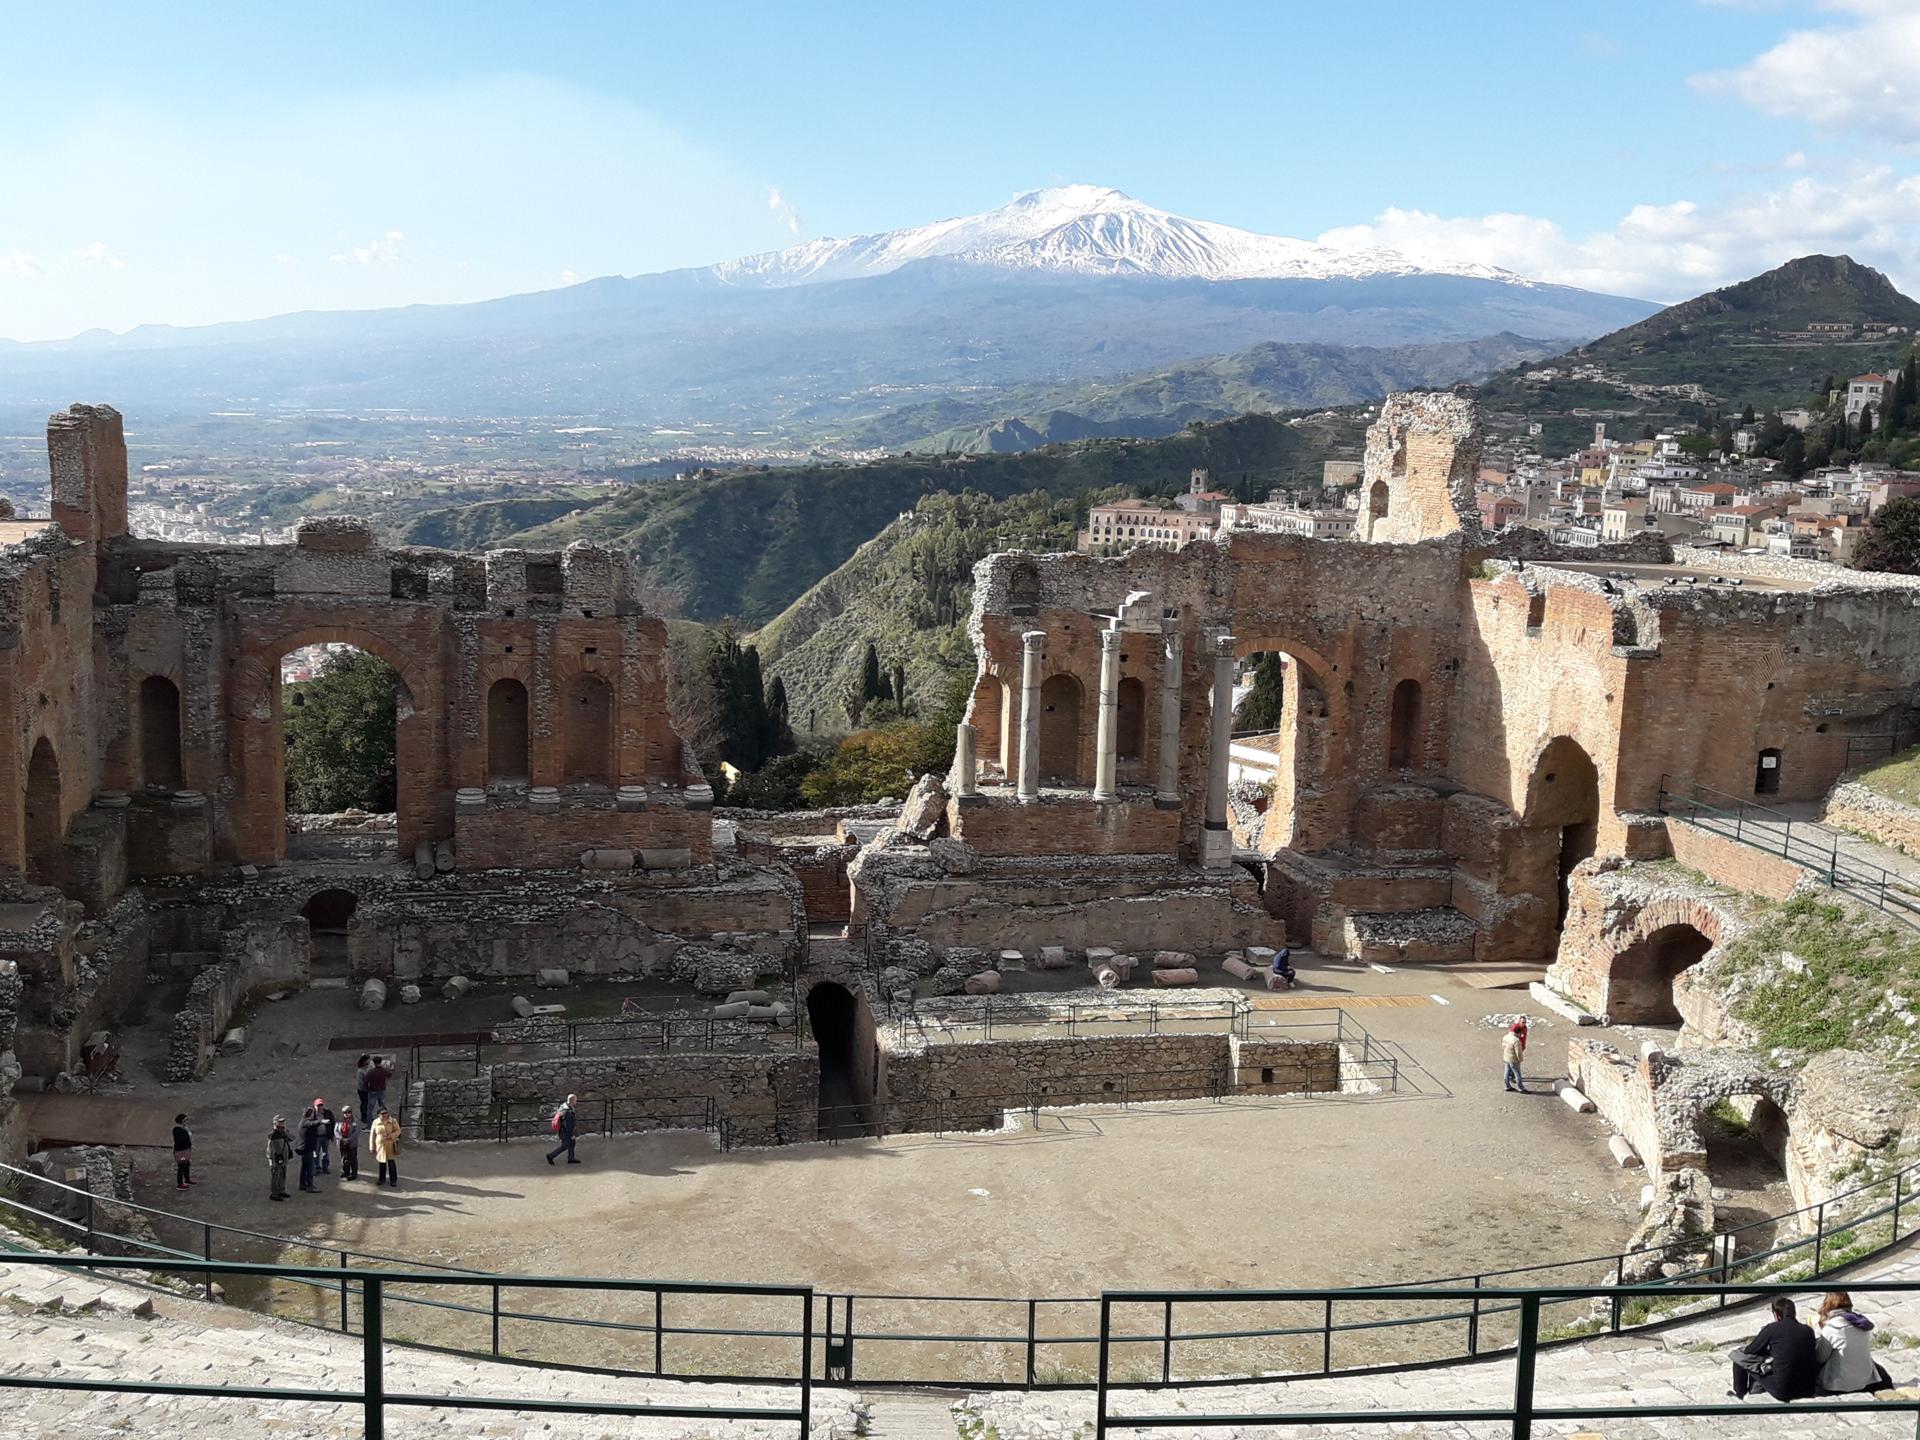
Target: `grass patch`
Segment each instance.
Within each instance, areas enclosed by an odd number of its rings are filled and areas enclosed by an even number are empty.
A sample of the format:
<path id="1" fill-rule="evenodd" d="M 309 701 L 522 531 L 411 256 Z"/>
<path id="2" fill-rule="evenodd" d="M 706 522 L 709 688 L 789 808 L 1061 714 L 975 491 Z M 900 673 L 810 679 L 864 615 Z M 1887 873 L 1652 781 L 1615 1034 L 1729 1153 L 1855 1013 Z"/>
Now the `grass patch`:
<path id="1" fill-rule="evenodd" d="M 1860 770 L 1855 777 L 1858 782 L 1881 796 L 1907 805 L 1920 806 L 1920 746 Z"/>
<path id="2" fill-rule="evenodd" d="M 1750 1122 L 1739 1110 L 1731 1099 L 1722 1099 L 1714 1104 L 1707 1113 L 1706 1118 L 1728 1138 L 1737 1139 L 1745 1137 L 1750 1130 Z"/>
<path id="3" fill-rule="evenodd" d="M 1920 940 L 1838 903 L 1805 897 L 1764 908 L 1752 930 L 1728 947 L 1723 974 L 1754 981 L 1734 1005 L 1735 1014 L 1755 1028 L 1761 1048 L 1781 1047 L 1811 1052 L 1858 1045 L 1905 1031 L 1886 1004 L 1887 990 L 1920 994 Z M 1789 969 L 1787 953 L 1799 963 Z"/>

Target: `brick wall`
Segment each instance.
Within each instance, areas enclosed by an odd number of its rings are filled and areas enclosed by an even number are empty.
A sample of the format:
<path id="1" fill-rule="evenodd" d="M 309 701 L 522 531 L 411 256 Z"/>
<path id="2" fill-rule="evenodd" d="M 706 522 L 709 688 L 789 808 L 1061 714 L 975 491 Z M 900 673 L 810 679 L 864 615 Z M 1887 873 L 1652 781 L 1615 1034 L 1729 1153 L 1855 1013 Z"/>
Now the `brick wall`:
<path id="1" fill-rule="evenodd" d="M 1681 864 L 1701 872 L 1717 884 L 1777 900 L 1786 900 L 1810 874 L 1805 868 L 1785 858 L 1671 817 L 1666 824 L 1673 856 Z"/>
<path id="2" fill-rule="evenodd" d="M 1150 799 L 1096 804 L 1086 797 L 1050 795 L 1026 805 L 1004 795 L 996 795 L 983 804 L 948 803 L 949 831 L 984 856 L 1029 856 L 1067 853 L 1092 855 L 1171 854 L 1177 848 L 1181 817 L 1177 811 L 1155 809 Z"/>
<path id="3" fill-rule="evenodd" d="M 516 805 L 493 805 L 474 811 L 461 810 L 455 820 L 455 860 L 460 869 L 527 868 L 577 868 L 583 852 L 595 848 L 690 849 L 697 864 L 712 860 L 711 813 L 672 804 L 649 805 L 646 810 L 618 810 L 609 795 L 601 804 L 570 803 L 551 813 L 541 813 Z"/>

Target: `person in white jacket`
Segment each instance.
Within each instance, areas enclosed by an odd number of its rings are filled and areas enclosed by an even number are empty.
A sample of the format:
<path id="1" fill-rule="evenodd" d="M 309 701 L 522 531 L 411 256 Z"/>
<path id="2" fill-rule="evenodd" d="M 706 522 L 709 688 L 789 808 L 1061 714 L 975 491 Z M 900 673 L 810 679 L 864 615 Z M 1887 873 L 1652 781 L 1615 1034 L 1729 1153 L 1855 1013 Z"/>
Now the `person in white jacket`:
<path id="1" fill-rule="evenodd" d="M 1854 1310 L 1849 1294 L 1843 1290 L 1826 1293 L 1818 1310 L 1816 1324 L 1816 1354 L 1820 1364 L 1819 1383 L 1822 1393 L 1834 1394 L 1851 1393 L 1878 1389 L 1886 1382 L 1871 1356 L 1871 1333 L 1874 1328 L 1873 1322 Z"/>

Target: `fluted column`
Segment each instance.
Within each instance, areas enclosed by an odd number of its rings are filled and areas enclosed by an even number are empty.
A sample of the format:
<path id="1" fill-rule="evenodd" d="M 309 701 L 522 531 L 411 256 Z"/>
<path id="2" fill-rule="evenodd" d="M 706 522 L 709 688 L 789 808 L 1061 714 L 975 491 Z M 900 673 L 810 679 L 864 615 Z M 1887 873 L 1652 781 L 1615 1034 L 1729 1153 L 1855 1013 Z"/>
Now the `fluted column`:
<path id="1" fill-rule="evenodd" d="M 1022 634 L 1022 694 L 1018 762 L 1017 798 L 1023 801 L 1037 800 L 1039 796 L 1039 763 L 1041 667 L 1042 651 L 1046 638 L 1044 632 L 1029 631 Z"/>
<path id="2" fill-rule="evenodd" d="M 1203 847 L 1203 863 L 1210 866 L 1227 866 L 1231 860 L 1232 844 L 1227 818 L 1228 777 L 1230 756 L 1235 658 L 1235 641 L 1232 635 L 1221 631 L 1210 638 L 1210 649 L 1213 665 L 1212 707 L 1208 764 L 1208 778 Z"/>
<path id="3" fill-rule="evenodd" d="M 1117 714 L 1121 634 L 1113 629 L 1099 632 L 1101 654 L 1098 687 L 1095 782 L 1093 796 L 1096 801 L 1117 800 L 1116 782 Z"/>
<path id="4" fill-rule="evenodd" d="M 1155 799 L 1156 809 L 1180 809 L 1179 783 L 1181 695 L 1183 660 L 1183 639 L 1177 630 L 1170 629 L 1165 632 L 1158 742 L 1158 780 Z"/>

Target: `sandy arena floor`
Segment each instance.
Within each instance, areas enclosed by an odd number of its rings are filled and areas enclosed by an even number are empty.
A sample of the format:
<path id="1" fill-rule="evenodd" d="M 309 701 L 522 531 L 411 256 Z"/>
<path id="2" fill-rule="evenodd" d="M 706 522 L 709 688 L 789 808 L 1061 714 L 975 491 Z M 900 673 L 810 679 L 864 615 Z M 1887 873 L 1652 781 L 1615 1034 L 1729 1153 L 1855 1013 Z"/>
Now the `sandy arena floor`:
<path id="1" fill-rule="evenodd" d="M 168 1087 L 154 1079 L 174 996 L 156 994 L 148 1021 L 126 1036 L 132 1091 L 188 1110 L 195 1131 L 197 1188 L 177 1193 L 164 1150 L 141 1177 L 142 1200 L 192 1217 L 408 1259 L 494 1271 L 814 1284 L 837 1293 L 1087 1298 L 1110 1286 L 1367 1285 L 1609 1254 L 1632 1232 L 1642 1172 L 1618 1170 L 1604 1148 L 1605 1127 L 1546 1094 L 1513 1096 L 1500 1090 L 1499 1033 L 1485 1017 L 1525 1008 L 1525 990 L 1476 990 L 1439 969 L 1381 973 L 1302 957 L 1303 991 L 1353 1005 L 1348 1014 L 1403 1057 L 1409 1085 L 1398 1095 L 1052 1111 L 999 1135 L 889 1138 L 720 1154 L 703 1134 L 581 1140 L 582 1166 L 548 1168 L 538 1141 L 415 1146 L 401 1156 L 402 1189 L 322 1179 L 323 1194 L 267 1201 L 263 1143 L 274 1112 L 293 1118 L 314 1094 L 350 1100 L 353 1055 L 325 1049 L 332 1035 L 468 1029 L 506 1011 L 501 992 L 363 1015 L 342 989 L 322 989 L 257 1009 L 246 1054 L 220 1060 L 206 1082 Z M 1024 1335 L 1025 1305 L 939 1306 L 860 1300 L 859 1329 Z M 861 1341 L 860 1374 L 931 1363 L 989 1379 L 1017 1361 L 1019 1346 Z M 506 1322 L 504 1347 L 598 1359 L 639 1343 L 615 1333 Z M 1535 1025 L 1530 1076 L 1538 1084 L 1561 1074 L 1570 1025 L 1550 1016 Z M 487 1345 L 486 1319 L 424 1310 L 401 1333 Z M 1087 1335 L 1092 1306 L 1053 1306 L 1038 1313 L 1041 1334 Z M 677 1300 L 668 1321 L 691 1325 L 740 1312 L 739 1304 Z M 1087 1347 L 1058 1345 L 1046 1363 L 1072 1374 Z M 628 1318 L 652 1302 L 609 1298 L 592 1313 Z M 293 1296 L 284 1304 L 332 1314 L 338 1299 Z M 551 1302 L 525 1291 L 504 1304 L 529 1313 Z M 1585 1267 L 1545 1273 L 1544 1278 L 1598 1278 Z M 715 1343 L 675 1336 L 683 1355 Z M 445 1298 L 490 1305 L 478 1289 Z"/>

